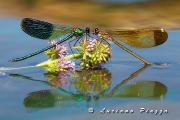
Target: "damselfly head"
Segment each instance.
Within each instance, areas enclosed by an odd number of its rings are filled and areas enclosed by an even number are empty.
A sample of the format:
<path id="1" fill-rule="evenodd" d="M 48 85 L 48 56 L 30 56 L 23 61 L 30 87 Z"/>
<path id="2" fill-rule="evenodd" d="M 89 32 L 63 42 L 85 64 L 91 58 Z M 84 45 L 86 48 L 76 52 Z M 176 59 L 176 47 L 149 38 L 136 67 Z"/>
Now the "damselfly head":
<path id="1" fill-rule="evenodd" d="M 88 27 L 86 27 L 85 31 L 87 32 L 85 33 L 90 33 L 90 28 Z"/>
<path id="2" fill-rule="evenodd" d="M 94 34 L 96 34 L 96 36 L 99 32 L 99 28 L 95 28 L 94 30 Z"/>

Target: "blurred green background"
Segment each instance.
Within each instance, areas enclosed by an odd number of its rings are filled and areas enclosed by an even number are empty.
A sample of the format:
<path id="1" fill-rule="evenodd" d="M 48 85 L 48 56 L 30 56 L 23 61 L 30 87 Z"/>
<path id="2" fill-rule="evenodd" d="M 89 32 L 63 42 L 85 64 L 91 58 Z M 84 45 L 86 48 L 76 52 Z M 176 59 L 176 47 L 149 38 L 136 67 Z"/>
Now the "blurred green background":
<path id="1" fill-rule="evenodd" d="M 9 16 L 26 17 L 30 17 L 37 18 L 59 23 L 63 23 L 70 24 L 76 26 L 81 26 L 85 27 L 86 26 L 95 27 L 118 28 L 133 28 L 158 27 L 162 27 L 168 29 L 178 29 L 180 26 L 180 1 L 178 0 L 120 0 L 9 0 L 3 1 L 5 0 L 0 0 L 0 16 Z"/>

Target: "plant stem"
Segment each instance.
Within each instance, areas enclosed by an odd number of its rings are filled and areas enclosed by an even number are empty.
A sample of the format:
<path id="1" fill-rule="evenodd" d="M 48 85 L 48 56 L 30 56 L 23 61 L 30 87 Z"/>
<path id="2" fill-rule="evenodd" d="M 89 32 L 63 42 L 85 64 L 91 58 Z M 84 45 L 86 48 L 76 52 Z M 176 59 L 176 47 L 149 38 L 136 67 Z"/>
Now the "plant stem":
<path id="1" fill-rule="evenodd" d="M 8 71 L 13 70 L 24 69 L 36 67 L 38 66 L 26 66 L 24 67 L 16 67 L 18 68 L 14 67 L 0 67 L 0 71 Z"/>
<path id="2" fill-rule="evenodd" d="M 30 68 L 41 67 L 46 66 L 52 63 L 53 62 L 58 62 L 59 60 L 63 60 L 61 59 L 56 59 L 54 60 L 48 60 L 39 64 L 35 65 L 36 66 L 32 66 L 18 67 L 0 67 L 0 71 L 8 71 L 12 70 L 25 69 Z M 80 54 L 72 54 L 70 55 L 69 55 L 63 58 L 64 59 L 69 59 L 78 57 Z"/>

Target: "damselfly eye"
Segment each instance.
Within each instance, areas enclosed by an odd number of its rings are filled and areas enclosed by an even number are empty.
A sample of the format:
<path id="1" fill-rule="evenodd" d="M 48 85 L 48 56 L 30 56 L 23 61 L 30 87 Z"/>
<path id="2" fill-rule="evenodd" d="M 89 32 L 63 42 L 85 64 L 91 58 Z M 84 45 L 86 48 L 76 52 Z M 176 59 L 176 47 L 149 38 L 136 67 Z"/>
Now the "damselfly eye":
<path id="1" fill-rule="evenodd" d="M 98 34 L 99 33 L 99 29 L 97 28 L 95 28 L 94 33 L 94 34 Z"/>
<path id="2" fill-rule="evenodd" d="M 86 29 L 86 33 L 90 33 L 90 28 L 88 26 Z"/>

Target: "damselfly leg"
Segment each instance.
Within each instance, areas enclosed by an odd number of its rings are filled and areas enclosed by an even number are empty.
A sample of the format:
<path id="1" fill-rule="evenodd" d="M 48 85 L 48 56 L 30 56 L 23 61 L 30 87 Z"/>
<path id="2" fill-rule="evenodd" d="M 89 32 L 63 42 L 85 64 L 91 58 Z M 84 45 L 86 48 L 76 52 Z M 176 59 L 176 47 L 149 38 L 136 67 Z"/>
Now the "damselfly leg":
<path id="1" fill-rule="evenodd" d="M 71 41 L 68 42 L 69 47 L 73 55 L 74 53 L 71 43 L 75 41 L 75 43 L 73 45 L 74 48 L 79 40 L 80 42 L 80 39 L 83 37 L 79 36 L 81 37 L 76 37 L 76 38 L 71 40 Z M 76 48 L 76 50 L 77 50 L 77 49 Z"/>
<path id="2" fill-rule="evenodd" d="M 145 59 L 140 56 L 134 52 L 123 45 L 119 42 L 118 42 L 113 38 L 111 36 L 111 41 L 123 50 L 130 54 L 141 61 L 146 65 L 148 65 L 152 64 L 152 63 Z M 100 36 L 98 37 L 107 42 L 103 36 Z"/>

